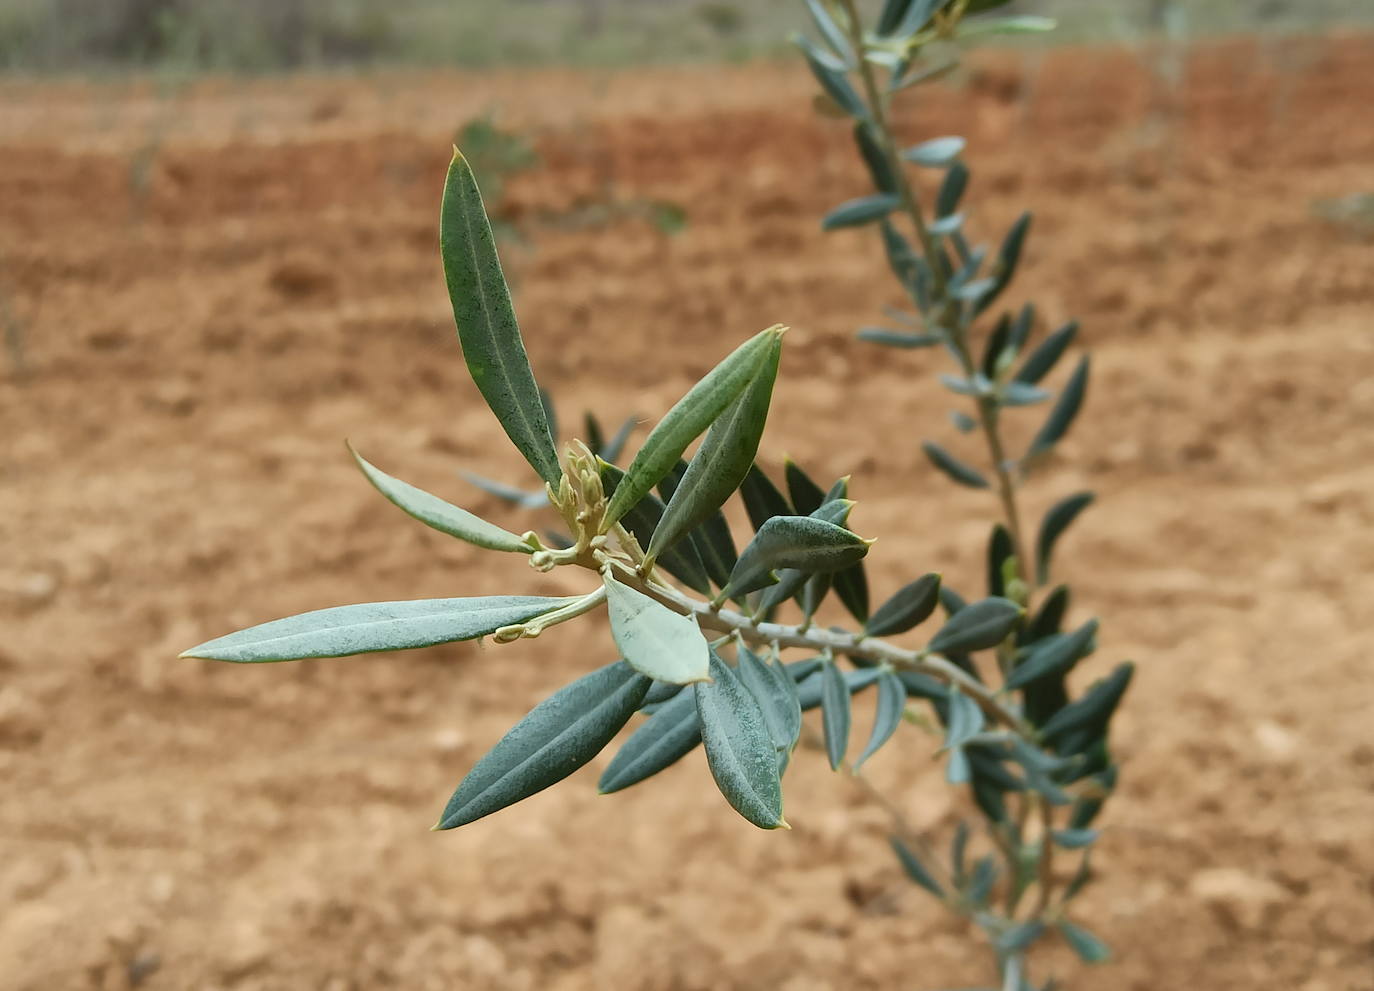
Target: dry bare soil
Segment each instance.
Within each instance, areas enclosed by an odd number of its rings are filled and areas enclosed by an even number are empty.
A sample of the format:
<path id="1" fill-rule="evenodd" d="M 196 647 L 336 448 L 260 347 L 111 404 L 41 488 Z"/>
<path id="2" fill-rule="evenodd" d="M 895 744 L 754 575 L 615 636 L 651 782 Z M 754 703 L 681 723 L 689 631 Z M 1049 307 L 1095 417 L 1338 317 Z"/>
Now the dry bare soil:
<path id="1" fill-rule="evenodd" d="M 885 352 L 851 338 L 894 294 L 869 234 L 820 235 L 817 216 L 864 185 L 841 126 L 811 116 L 806 75 L 792 64 L 610 75 L 553 73 L 202 83 L 189 90 L 7 82 L 0 97 L 0 286 L 24 344 L 27 374 L 0 358 L 0 988 L 84 988 L 917 989 L 986 982 L 982 958 L 964 959 L 965 935 L 897 872 L 885 844 L 886 815 L 815 753 L 801 753 L 788 776 L 789 834 L 758 833 L 725 808 L 698 753 L 661 777 L 614 798 L 595 795 L 596 766 L 522 806 L 450 834 L 426 830 L 466 770 L 532 702 L 609 657 L 599 619 L 515 647 L 452 646 L 418 653 L 252 668 L 175 659 L 180 649 L 231 629 L 314 607 L 365 600 L 573 589 L 583 580 L 487 558 L 408 521 L 357 477 L 341 444 L 346 435 L 383 467 L 520 528 L 528 518 L 464 487 L 456 470 L 526 477 L 463 371 L 435 251 L 438 196 L 455 126 L 492 105 L 537 141 L 544 165 L 510 184 L 502 210 L 530 239 L 509 255 L 531 354 L 565 412 L 655 416 L 738 340 L 778 320 L 792 325 L 764 462 L 777 467 L 785 451 L 826 478 L 853 471 L 857 529 L 882 538 L 870 558 L 876 595 L 931 568 L 975 592 L 991 502 L 934 477 L 915 441 L 933 435 L 974 456 L 944 418 L 949 399 L 932 380 L 942 356 Z M 1046 325 L 1079 315 L 1096 361 L 1088 413 L 1028 497 L 1033 514 L 1080 487 L 1101 495 L 1060 550 L 1079 614 L 1104 617 L 1101 649 L 1081 678 L 1131 656 L 1140 672 L 1116 736 L 1124 773 L 1081 913 L 1117 950 L 1106 968 L 1076 972 L 1060 947 L 1043 958 L 1076 988 L 1374 989 L 1374 608 L 1374 246 L 1313 216 L 1311 201 L 1369 189 L 1374 170 L 1374 39 L 1354 37 L 1271 47 L 1240 41 L 1195 52 L 1182 98 L 1166 100 L 1130 52 L 1074 49 L 1035 60 L 990 59 L 967 85 L 911 107 L 903 124 L 912 138 L 968 133 L 975 178 L 974 229 L 994 237 L 1025 203 L 1039 213 L 1016 303 L 1034 287 Z M 946 831 L 959 812 L 915 730 L 872 762 L 871 775 L 924 828 Z M 594 208 L 608 200 L 669 199 L 687 208 L 688 230 L 670 238 L 639 218 Z"/>

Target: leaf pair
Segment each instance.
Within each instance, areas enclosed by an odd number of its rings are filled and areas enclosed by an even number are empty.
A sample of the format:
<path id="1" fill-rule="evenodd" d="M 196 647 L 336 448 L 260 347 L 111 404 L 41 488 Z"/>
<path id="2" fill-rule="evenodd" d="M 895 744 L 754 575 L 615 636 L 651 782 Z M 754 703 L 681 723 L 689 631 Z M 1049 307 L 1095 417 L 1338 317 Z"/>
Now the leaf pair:
<path id="1" fill-rule="evenodd" d="M 673 695 L 629 738 L 604 772 L 598 787 L 603 794 L 622 790 L 665 769 L 703 742 L 711 772 L 721 792 L 743 817 L 762 828 L 783 828 L 780 771 L 800 729 L 800 708 L 791 679 L 779 664 L 766 665 L 744 649 L 738 672 L 710 652 L 710 680 Z"/>

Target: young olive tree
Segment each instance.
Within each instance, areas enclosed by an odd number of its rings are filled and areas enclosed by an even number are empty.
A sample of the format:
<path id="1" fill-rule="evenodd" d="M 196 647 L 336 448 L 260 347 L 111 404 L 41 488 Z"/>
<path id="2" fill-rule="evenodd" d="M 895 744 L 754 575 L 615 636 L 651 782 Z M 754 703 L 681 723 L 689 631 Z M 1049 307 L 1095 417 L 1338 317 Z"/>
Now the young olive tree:
<path id="1" fill-rule="evenodd" d="M 940 727 L 937 751 L 950 784 L 967 788 L 978 817 L 953 828 L 946 857 L 898 822 L 891 844 L 908 878 L 987 933 L 1004 990 L 1033 989 L 1026 954 L 1041 937 L 1055 930 L 1088 962 L 1106 958 L 1106 946 L 1066 916 L 1067 905 L 1089 880 L 1094 821 L 1117 780 L 1107 743 L 1109 723 L 1132 676 L 1129 663 L 1074 697 L 1067 676 L 1095 648 L 1096 620 L 1066 631 L 1069 589 L 1047 586 L 1055 541 L 1093 497 L 1072 495 L 1048 512 L 1029 557 L 1016 497 L 1023 480 L 1065 434 L 1084 400 L 1089 364 L 1082 358 L 1056 398 L 1042 385 L 1076 337 L 1075 323 L 1051 333 L 1024 358 L 1036 320 L 1031 306 L 993 319 L 975 350 L 976 327 L 1010 286 L 1030 223 L 1023 215 L 993 255 L 969 244 L 959 208 L 969 179 L 962 138 L 939 138 L 902 150 L 888 122 L 893 96 L 945 72 L 949 57 L 932 63 L 928 54 L 970 34 L 1043 27 L 1031 18 L 966 18 L 1001 5 L 993 0 L 888 0 L 870 31 L 852 1 L 806 0 L 824 44 L 798 40 L 831 112 L 847 116 L 876 190 L 829 213 L 825 228 L 876 224 L 894 273 L 913 301 L 909 330 L 864 330 L 860 337 L 897 348 L 945 347 L 957 365 L 943 384 L 970 405 L 954 423 L 984 438 L 990 465 L 986 473 L 927 441 L 929 460 L 961 486 L 995 491 L 1001 511 L 987 548 L 988 595 L 969 603 L 934 574 L 917 575 L 872 610 L 864 561 L 871 542 L 851 531 L 847 476 L 825 488 L 791 462 L 779 487 L 755 464 L 777 374 L 785 328 L 772 326 L 739 345 L 665 413 L 623 471 L 599 435 L 556 449 L 546 399 L 534 380 L 472 168 L 457 151 L 447 174 L 440 220 L 441 254 L 464 358 L 472 378 L 512 442 L 543 484 L 543 498 L 564 524 L 557 538 L 508 531 L 390 475 L 354 454 L 360 469 L 383 496 L 423 524 L 492 552 L 526 555 L 534 570 L 585 569 L 586 592 L 566 597 L 511 595 L 376 603 L 329 608 L 255 626 L 187 650 L 183 656 L 247 663 L 343 656 L 491 637 L 497 644 L 523 640 L 604 609 L 610 627 L 609 662 L 562 687 L 524 716 L 466 775 L 443 810 L 435 829 L 460 827 L 549 787 L 589 762 L 637 715 L 646 715 L 607 764 L 598 786 L 606 794 L 643 782 L 701 746 L 719 792 L 742 817 L 762 829 L 785 827 L 782 780 L 809 709 L 819 708 L 830 767 L 857 770 L 907 723 Z M 1010 456 L 1001 430 L 1003 414 L 1044 403 L 1050 410 L 1026 452 Z M 873 731 L 858 757 L 849 759 L 852 697 L 874 695 Z M 906 169 L 911 164 L 943 173 L 929 215 Z M 850 628 L 813 624 L 817 609 L 831 591 L 854 620 Z M 738 545 L 721 507 L 738 494 L 751 530 Z"/>

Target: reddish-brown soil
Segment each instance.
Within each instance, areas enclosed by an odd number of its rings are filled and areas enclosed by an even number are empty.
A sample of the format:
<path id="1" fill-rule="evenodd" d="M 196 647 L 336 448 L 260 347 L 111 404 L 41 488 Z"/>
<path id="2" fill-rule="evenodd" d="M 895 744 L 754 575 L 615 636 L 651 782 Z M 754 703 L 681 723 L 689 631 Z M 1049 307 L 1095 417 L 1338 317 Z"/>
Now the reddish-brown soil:
<path id="1" fill-rule="evenodd" d="M 735 342 L 776 321 L 793 325 L 765 452 L 773 466 L 786 451 L 827 478 L 853 471 L 856 528 L 881 538 L 870 559 L 878 594 L 929 568 L 973 589 L 992 502 L 935 478 L 916 445 L 929 434 L 976 455 L 947 425 L 939 355 L 887 353 L 851 338 L 895 294 L 868 233 L 820 235 L 817 216 L 863 187 L 844 129 L 810 114 L 805 73 L 792 65 L 611 75 L 520 74 L 203 84 L 185 92 L 6 83 L 0 101 L 0 290 L 23 331 L 27 374 L 0 363 L 0 988 L 333 989 L 919 989 L 987 981 L 981 952 L 896 870 L 884 842 L 886 814 L 811 751 L 788 774 L 788 834 L 756 832 L 725 808 L 699 756 L 626 794 L 597 797 L 594 767 L 519 807 L 449 834 L 426 831 L 461 775 L 531 703 L 609 657 L 609 638 L 596 618 L 511 648 L 458 645 L 418 653 L 252 668 L 175 659 L 180 649 L 231 629 L 313 607 L 374 599 L 579 589 L 586 580 L 489 558 L 414 524 L 376 496 L 348 462 L 343 437 L 390 470 L 519 527 L 528 520 L 458 482 L 456 470 L 526 477 L 463 371 L 435 251 L 438 195 L 455 125 L 491 105 L 537 139 L 545 166 L 510 183 L 504 210 L 531 239 L 509 255 L 530 353 L 564 410 L 655 416 Z M 1303 58 L 1241 42 L 1196 52 L 1183 97 L 1162 113 L 1146 73 L 1129 52 L 1060 51 L 1023 84 L 1019 61 L 992 62 L 966 87 L 910 105 L 910 135 L 969 134 L 978 232 L 997 232 L 1026 203 L 1039 214 L 1016 301 L 1033 294 L 1049 322 L 1079 315 L 1096 361 L 1089 411 L 1026 497 L 1032 514 L 1082 486 L 1101 496 L 1060 550 L 1079 613 L 1102 616 L 1101 650 L 1082 678 L 1132 656 L 1140 673 L 1116 732 L 1123 775 L 1081 915 L 1117 949 L 1114 963 L 1083 972 L 1054 947 L 1039 962 L 1074 988 L 1369 991 L 1374 968 L 1374 246 L 1313 216 L 1312 200 L 1369 190 L 1374 173 L 1374 38 L 1303 42 Z M 871 776 L 924 828 L 945 832 L 959 812 L 915 730 L 871 762 Z M 671 199 L 687 209 L 688 230 L 670 239 L 642 221 L 568 210 L 609 197 Z"/>

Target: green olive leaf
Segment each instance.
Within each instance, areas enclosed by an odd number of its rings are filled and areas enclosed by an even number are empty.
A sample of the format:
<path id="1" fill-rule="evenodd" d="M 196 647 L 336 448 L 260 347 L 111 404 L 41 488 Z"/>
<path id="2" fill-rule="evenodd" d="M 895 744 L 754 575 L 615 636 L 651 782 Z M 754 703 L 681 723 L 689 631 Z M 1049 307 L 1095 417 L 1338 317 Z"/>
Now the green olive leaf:
<path id="1" fill-rule="evenodd" d="M 1040 529 L 1037 542 L 1037 565 L 1039 582 L 1043 584 L 1048 583 L 1050 574 L 1050 563 L 1054 547 L 1059 538 L 1083 510 L 1093 502 L 1095 497 L 1092 492 L 1081 492 L 1066 498 L 1057 503 L 1047 512 Z"/>
<path id="2" fill-rule="evenodd" d="M 827 662 L 822 668 L 822 717 L 826 751 L 832 770 L 837 770 L 843 762 L 847 751 L 852 718 L 850 692 L 844 674 L 834 662 Z"/>
<path id="3" fill-rule="evenodd" d="M 616 580 L 608 568 L 603 573 L 612 636 L 622 657 L 639 672 L 657 681 L 681 685 L 709 679 L 710 650 L 694 616 L 679 614 L 651 597 Z"/>
<path id="4" fill-rule="evenodd" d="M 762 363 L 768 358 L 785 329 L 779 325 L 762 332 L 738 347 L 689 390 L 669 411 L 654 428 L 633 460 L 607 506 L 604 525 L 608 527 L 615 522 L 671 471 L 689 444 L 710 426 L 755 378 Z"/>
<path id="5" fill-rule="evenodd" d="M 938 605 L 941 576 L 935 573 L 930 573 L 903 587 L 875 611 L 866 626 L 865 631 L 867 635 L 876 637 L 896 635 L 909 631 L 929 617 Z"/>
<path id="6" fill-rule="evenodd" d="M 934 653 L 959 653 L 990 648 L 998 645 L 1011 633 L 1023 614 L 1022 608 L 1014 602 L 1000 597 L 990 597 L 960 609 L 952 616 L 930 642 L 928 649 Z"/>
<path id="7" fill-rule="evenodd" d="M 889 838 L 891 845 L 909 879 L 939 898 L 944 898 L 945 894 L 943 889 L 920 861 L 914 852 L 898 836 L 893 836 Z"/>
<path id="8" fill-rule="evenodd" d="M 879 679 L 874 723 L 869 740 L 863 752 L 853 765 L 855 772 L 890 739 L 902 722 L 906 707 L 907 697 L 906 688 L 900 679 L 891 671 L 885 671 Z"/>
<path id="9" fill-rule="evenodd" d="M 701 743 L 701 732 L 694 692 L 686 689 L 669 698 L 625 742 L 607 767 L 598 783 L 598 789 L 603 794 L 613 793 L 636 784 L 674 764 Z"/>
<path id="10" fill-rule="evenodd" d="M 639 707 L 652 682 L 623 662 L 616 662 L 578 679 L 547 698 L 520 720 L 469 772 L 448 803 L 435 829 L 448 829 L 464 825 L 506 807 L 561 781 L 599 754 Z"/>
<path id="11" fill-rule="evenodd" d="M 438 531 L 486 549 L 531 554 L 537 544 L 529 538 L 519 536 L 484 520 L 429 493 L 383 472 L 368 462 L 350 446 L 349 450 L 372 485 L 391 502 L 411 516 Z"/>
<path id="12" fill-rule="evenodd" d="M 523 623 L 578 600 L 582 597 L 489 596 L 481 597 L 381 602 L 326 608 L 258 625 L 203 643 L 184 652 L 181 656 L 244 663 L 256 663 L 344 656 L 373 652 L 416 648 L 485 637 L 504 627 Z"/>
<path id="13" fill-rule="evenodd" d="M 645 552 L 651 563 L 660 554 L 714 514 L 739 487 L 752 466 L 765 425 L 781 353 L 781 339 L 774 336 L 752 379 L 712 424 L 668 502 L 663 518 Z"/>
<path id="14" fill-rule="evenodd" d="M 746 820 L 763 829 L 789 828 L 783 816 L 781 787 L 777 753 L 759 702 L 744 686 L 733 669 L 712 652 L 710 659 L 710 681 L 695 685 L 694 690 L 703 743 L 712 775 L 725 798 Z"/>
<path id="15" fill-rule="evenodd" d="M 1034 458 L 1047 452 L 1064 437 L 1079 412 L 1086 392 L 1091 360 L 1085 355 L 1081 359 L 1046 421 L 1033 440 L 1027 452 L 1026 458 Z"/>
<path id="16" fill-rule="evenodd" d="M 843 527 L 818 518 L 799 516 L 781 516 L 768 519 L 740 554 L 726 590 L 732 594 L 742 594 L 773 584 L 775 570 L 791 568 L 810 573 L 833 572 L 852 565 L 866 555 L 871 544 Z"/>
<path id="17" fill-rule="evenodd" d="M 544 406 L 527 357 L 487 216 L 471 166 L 456 147 L 445 184 L 440 225 L 441 255 L 460 342 L 471 377 L 517 449 L 546 483 L 557 486 L 562 474 Z"/>
<path id="18" fill-rule="evenodd" d="M 931 463 L 956 482 L 967 487 L 981 489 L 990 488 L 987 479 L 975 469 L 956 458 L 939 445 L 931 441 L 924 441 L 922 445 L 924 451 Z"/>

